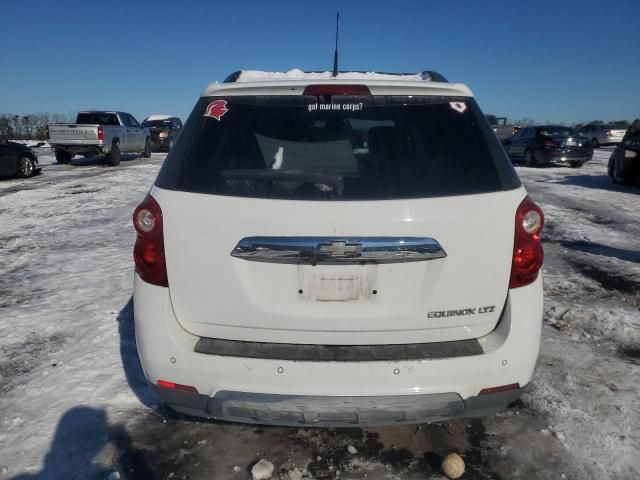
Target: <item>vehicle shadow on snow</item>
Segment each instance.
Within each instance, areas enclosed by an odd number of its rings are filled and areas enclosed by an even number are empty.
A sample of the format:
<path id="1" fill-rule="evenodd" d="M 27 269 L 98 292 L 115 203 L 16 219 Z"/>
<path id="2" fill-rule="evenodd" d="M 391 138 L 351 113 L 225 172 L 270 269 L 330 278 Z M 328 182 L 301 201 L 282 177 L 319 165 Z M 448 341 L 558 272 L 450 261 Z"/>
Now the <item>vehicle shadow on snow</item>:
<path id="1" fill-rule="evenodd" d="M 81 167 L 101 165 L 108 166 L 105 156 L 97 155 L 95 156 L 90 156 L 86 157 L 78 156 L 74 157 L 70 162 L 70 165 L 77 167 Z M 124 154 L 124 152 L 121 156 L 121 162 L 127 162 L 140 159 L 140 161 L 144 159 L 138 154 Z"/>
<path id="2" fill-rule="evenodd" d="M 577 251 L 614 258 L 635 263 L 640 263 L 640 250 L 629 250 L 621 249 L 593 242 L 578 240 L 580 241 L 561 241 L 560 244 L 566 248 Z"/>
<path id="3" fill-rule="evenodd" d="M 137 350 L 135 335 L 133 300 L 132 296 L 127 303 L 118 314 L 117 320 L 119 324 L 120 348 L 120 353 L 125 376 L 130 387 L 133 392 L 142 404 L 150 408 L 157 408 L 158 404 L 158 399 L 147 381 L 140 362 Z"/>
<path id="4" fill-rule="evenodd" d="M 582 187 L 628 193 L 640 195 L 640 188 L 632 186 L 624 186 L 615 184 L 608 175 L 572 175 L 564 178 L 563 180 L 555 181 L 553 183 L 564 185 L 578 186 Z"/>
<path id="5" fill-rule="evenodd" d="M 141 453 L 133 447 L 131 438 L 122 425 L 109 425 L 105 410 L 82 406 L 78 406 L 66 411 L 58 424 L 51 446 L 45 458 L 42 471 L 31 474 L 22 474 L 12 477 L 12 480 L 44 480 L 70 478 L 104 479 L 110 477 L 114 470 L 126 473 L 127 478 L 152 479 L 151 473 Z M 115 461 L 108 460 L 116 466 L 110 469 L 102 467 L 98 458 L 109 446 Z"/>

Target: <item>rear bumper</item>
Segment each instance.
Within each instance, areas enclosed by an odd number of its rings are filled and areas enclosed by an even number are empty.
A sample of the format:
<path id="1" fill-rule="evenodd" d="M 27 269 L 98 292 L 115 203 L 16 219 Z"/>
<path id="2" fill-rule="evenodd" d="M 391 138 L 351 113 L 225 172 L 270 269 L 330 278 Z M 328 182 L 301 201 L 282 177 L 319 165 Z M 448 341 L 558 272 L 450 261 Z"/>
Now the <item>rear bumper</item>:
<path id="1" fill-rule="evenodd" d="M 52 144 L 51 147 L 52 151 L 63 150 L 68 152 L 74 155 L 79 154 L 107 154 L 110 150 L 110 146 L 102 143 L 97 143 L 95 144 L 89 144 L 83 145 L 73 144 L 69 145 L 59 144 Z"/>
<path id="2" fill-rule="evenodd" d="M 168 137 L 160 137 L 150 136 L 149 139 L 150 137 L 151 148 L 169 148 L 170 143 L 172 138 Z"/>
<path id="3" fill-rule="evenodd" d="M 299 361 L 214 355 L 194 352 L 200 338 L 185 331 L 176 320 L 167 289 L 147 284 L 136 275 L 134 297 L 136 336 L 140 359 L 147 379 L 154 385 L 160 380 L 196 387 L 199 394 L 159 389 L 159 396 L 176 410 L 188 414 L 225 420 L 286 425 L 337 425 L 414 423 L 444 420 L 448 418 L 484 415 L 494 413 L 516 398 L 519 391 L 478 396 L 482 389 L 518 383 L 522 387 L 530 381 L 538 355 L 542 314 L 542 279 L 538 278 L 533 284 L 509 291 L 502 318 L 494 331 L 478 340 L 482 348 L 482 354 L 446 358 L 370 361 Z"/>
<path id="4" fill-rule="evenodd" d="M 556 163 L 560 164 L 575 163 L 584 163 L 591 160 L 593 156 L 592 150 L 581 150 L 567 151 L 542 149 L 536 152 L 536 157 L 539 156 L 544 163 Z"/>
<path id="5" fill-rule="evenodd" d="M 159 398 L 178 412 L 194 416 L 246 423 L 294 426 L 336 427 L 358 425 L 364 426 L 429 423 L 455 418 L 484 416 L 499 412 L 520 395 L 522 389 L 472 397 L 464 400 L 456 393 L 364 397 L 360 396 L 318 396 L 284 395 L 220 391 L 214 397 L 155 387 Z"/>

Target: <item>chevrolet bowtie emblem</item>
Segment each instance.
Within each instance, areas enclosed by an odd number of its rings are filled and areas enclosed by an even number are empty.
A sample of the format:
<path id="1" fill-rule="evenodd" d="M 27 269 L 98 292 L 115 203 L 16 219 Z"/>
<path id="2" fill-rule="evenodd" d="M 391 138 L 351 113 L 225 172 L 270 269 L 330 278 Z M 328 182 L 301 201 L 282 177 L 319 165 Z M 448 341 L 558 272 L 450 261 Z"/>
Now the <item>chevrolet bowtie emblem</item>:
<path id="1" fill-rule="evenodd" d="M 317 254 L 325 255 L 333 257 L 350 257 L 359 256 L 363 244 L 355 243 L 349 244 L 345 241 L 333 241 L 329 244 L 320 244 L 317 250 Z"/>

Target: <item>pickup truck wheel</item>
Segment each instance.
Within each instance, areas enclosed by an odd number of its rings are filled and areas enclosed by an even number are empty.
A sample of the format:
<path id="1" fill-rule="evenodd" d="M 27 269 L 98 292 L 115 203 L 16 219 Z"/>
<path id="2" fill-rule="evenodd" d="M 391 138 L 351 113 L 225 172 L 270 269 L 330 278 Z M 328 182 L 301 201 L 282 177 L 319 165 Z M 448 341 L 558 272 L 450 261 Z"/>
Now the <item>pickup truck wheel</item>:
<path id="1" fill-rule="evenodd" d="M 116 166 L 120 164 L 121 158 L 121 153 L 119 147 L 119 143 L 115 142 L 117 143 L 113 143 L 111 150 L 107 156 L 107 160 L 108 164 L 112 166 Z"/>
<path id="2" fill-rule="evenodd" d="M 591 142 L 593 148 L 599 148 L 600 146 L 598 139 L 594 137 Z"/>
<path id="3" fill-rule="evenodd" d="M 149 138 L 147 137 L 145 140 L 145 144 L 144 149 L 142 153 L 142 157 L 145 158 L 150 158 L 151 156 L 151 150 Z"/>
<path id="4" fill-rule="evenodd" d="M 55 156 L 58 163 L 62 164 L 66 164 L 70 163 L 72 157 L 70 153 L 64 150 L 58 150 L 55 152 Z"/>
<path id="5" fill-rule="evenodd" d="M 30 157 L 25 155 L 19 159 L 18 164 L 17 176 L 21 178 L 25 178 L 33 176 L 35 173 L 35 165 L 34 161 Z"/>

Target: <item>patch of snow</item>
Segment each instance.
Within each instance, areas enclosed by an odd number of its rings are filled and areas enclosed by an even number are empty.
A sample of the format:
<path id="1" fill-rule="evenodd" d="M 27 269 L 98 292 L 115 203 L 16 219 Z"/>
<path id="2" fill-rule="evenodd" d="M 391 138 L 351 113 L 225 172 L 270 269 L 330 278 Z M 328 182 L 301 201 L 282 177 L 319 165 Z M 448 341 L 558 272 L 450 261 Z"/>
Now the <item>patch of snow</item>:
<path id="1" fill-rule="evenodd" d="M 144 121 L 155 121 L 166 120 L 171 118 L 175 116 L 171 115 L 153 114 L 147 117 Z"/>
<path id="2" fill-rule="evenodd" d="M 22 144 L 31 148 L 50 148 L 50 146 L 48 142 L 44 140 L 7 140 L 10 142 Z"/>
<path id="3" fill-rule="evenodd" d="M 358 453 L 358 450 L 352 445 L 348 445 L 346 449 L 347 449 L 348 453 L 354 455 Z"/>
<path id="4" fill-rule="evenodd" d="M 243 70 L 235 82 L 252 82 L 282 80 L 300 80 L 329 79 L 334 78 L 330 71 L 318 72 L 305 72 L 299 69 L 293 69 L 286 72 L 271 72 L 255 70 Z M 374 72 L 341 72 L 335 78 L 345 80 L 393 80 L 418 81 L 429 80 L 428 76 L 421 73 L 399 75 Z"/>

